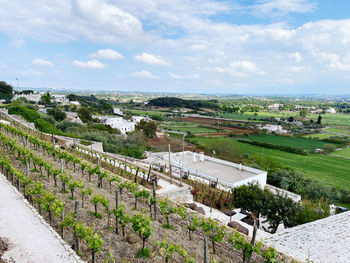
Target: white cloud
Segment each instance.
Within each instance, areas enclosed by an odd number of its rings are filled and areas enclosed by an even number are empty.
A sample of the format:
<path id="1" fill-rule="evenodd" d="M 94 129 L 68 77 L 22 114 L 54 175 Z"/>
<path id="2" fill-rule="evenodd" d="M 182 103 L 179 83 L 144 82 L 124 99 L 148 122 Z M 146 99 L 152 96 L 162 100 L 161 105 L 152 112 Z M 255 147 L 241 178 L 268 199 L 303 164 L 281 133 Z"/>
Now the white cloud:
<path id="1" fill-rule="evenodd" d="M 55 65 L 50 61 L 39 58 L 35 59 L 31 62 L 35 65 L 38 66 L 51 67 Z"/>
<path id="2" fill-rule="evenodd" d="M 29 76 L 40 77 L 44 75 L 41 73 L 41 72 L 30 69 L 29 70 L 23 71 L 20 73 L 24 76 Z"/>
<path id="3" fill-rule="evenodd" d="M 11 39 L 10 45 L 14 47 L 19 48 L 23 46 L 25 42 L 24 41 L 24 40 L 20 38 L 16 38 L 12 40 Z"/>
<path id="4" fill-rule="evenodd" d="M 160 56 L 158 56 L 151 54 L 147 53 L 143 53 L 140 55 L 135 55 L 134 58 L 135 60 L 140 61 L 147 64 L 158 65 L 168 66 L 171 64 L 165 60 Z"/>
<path id="5" fill-rule="evenodd" d="M 104 59 L 119 60 L 124 59 L 123 55 L 122 55 L 118 52 L 112 49 L 101 49 L 94 53 L 89 55 L 89 57 L 97 59 Z"/>
<path id="6" fill-rule="evenodd" d="M 332 53 L 328 53 L 322 52 L 324 53 L 319 54 L 321 59 L 329 63 L 328 65 L 329 69 L 333 70 L 334 71 L 350 71 L 350 64 L 347 57 L 345 57 L 342 59 L 336 54 Z"/>
<path id="7" fill-rule="evenodd" d="M 106 65 L 97 60 L 94 59 L 89 61 L 84 61 L 74 60 L 72 64 L 78 67 L 84 68 L 99 69 L 103 69 L 105 66 Z"/>
<path id="8" fill-rule="evenodd" d="M 302 57 L 300 53 L 298 52 L 294 52 L 296 53 L 290 53 L 288 56 L 288 57 L 293 59 L 294 60 L 299 63 L 300 62 L 302 61 Z"/>
<path id="9" fill-rule="evenodd" d="M 284 15 L 288 13 L 307 13 L 312 11 L 316 8 L 316 4 L 307 0 L 260 0 L 259 3 L 251 7 L 255 12 L 258 12 L 262 14 L 273 14 Z"/>
<path id="10" fill-rule="evenodd" d="M 263 75 L 265 74 L 265 72 L 259 69 L 256 65 L 257 64 L 247 61 L 234 61 L 229 64 L 229 66 L 232 68 L 238 71 L 244 72 L 245 73 L 249 73 Z"/>
<path id="11" fill-rule="evenodd" d="M 168 74 L 171 78 L 178 79 L 199 79 L 200 77 L 200 75 L 199 74 L 187 75 L 178 75 L 171 72 L 168 72 Z"/>
<path id="12" fill-rule="evenodd" d="M 129 73 L 130 78 L 131 77 L 137 78 L 152 79 L 156 79 L 160 77 L 156 76 L 149 72 L 145 70 L 143 70 L 139 72 L 135 72 Z"/>
<path id="13" fill-rule="evenodd" d="M 190 49 L 195 51 L 199 51 L 207 49 L 206 45 L 202 44 L 195 44 L 191 46 L 190 45 Z"/>

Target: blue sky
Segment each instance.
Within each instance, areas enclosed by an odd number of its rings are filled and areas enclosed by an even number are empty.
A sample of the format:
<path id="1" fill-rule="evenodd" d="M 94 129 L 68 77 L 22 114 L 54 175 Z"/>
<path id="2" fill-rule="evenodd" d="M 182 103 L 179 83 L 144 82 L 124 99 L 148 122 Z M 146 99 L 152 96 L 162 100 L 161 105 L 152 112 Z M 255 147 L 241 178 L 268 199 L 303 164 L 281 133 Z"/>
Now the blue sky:
<path id="1" fill-rule="evenodd" d="M 0 0 L 0 79 L 17 86 L 16 78 L 22 87 L 53 87 L 80 90 L 145 91 L 154 92 L 260 94 L 350 94 L 350 1 L 346 0 L 159 0 L 38 0 L 34 1 Z"/>

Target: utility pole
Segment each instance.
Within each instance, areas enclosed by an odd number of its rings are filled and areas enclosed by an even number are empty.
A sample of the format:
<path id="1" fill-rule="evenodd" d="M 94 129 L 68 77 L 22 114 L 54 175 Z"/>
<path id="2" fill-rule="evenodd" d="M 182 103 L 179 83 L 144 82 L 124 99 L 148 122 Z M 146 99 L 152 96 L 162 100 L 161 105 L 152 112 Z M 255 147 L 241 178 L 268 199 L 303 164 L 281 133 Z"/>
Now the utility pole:
<path id="1" fill-rule="evenodd" d="M 172 182 L 172 174 L 171 159 L 170 148 L 170 144 L 168 144 L 168 152 L 169 166 L 169 174 L 171 182 L 170 180 L 171 184 Z"/>

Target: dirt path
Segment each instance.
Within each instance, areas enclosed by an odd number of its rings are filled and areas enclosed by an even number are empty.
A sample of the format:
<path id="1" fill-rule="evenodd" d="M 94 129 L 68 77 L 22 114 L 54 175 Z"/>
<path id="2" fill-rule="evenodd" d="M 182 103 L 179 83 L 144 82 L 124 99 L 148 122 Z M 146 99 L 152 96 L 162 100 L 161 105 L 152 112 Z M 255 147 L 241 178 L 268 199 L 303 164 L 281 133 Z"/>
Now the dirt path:
<path id="1" fill-rule="evenodd" d="M 8 246 L 1 257 L 6 262 L 12 262 L 25 263 L 29 262 L 44 263 L 50 262 L 51 263 L 75 263 L 82 262 L 70 248 L 58 235 L 37 213 L 22 197 L 17 191 L 6 179 L 1 173 L 0 176 L 0 235 L 2 239 Z"/>

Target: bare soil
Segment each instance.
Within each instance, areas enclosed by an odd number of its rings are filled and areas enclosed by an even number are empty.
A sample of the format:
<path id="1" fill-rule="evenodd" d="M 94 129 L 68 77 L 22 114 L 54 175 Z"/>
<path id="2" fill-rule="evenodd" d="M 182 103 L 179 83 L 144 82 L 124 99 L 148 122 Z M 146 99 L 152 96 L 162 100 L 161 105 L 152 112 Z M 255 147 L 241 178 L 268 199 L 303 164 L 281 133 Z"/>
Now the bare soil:
<path id="1" fill-rule="evenodd" d="M 107 227 L 108 217 L 106 212 L 102 207 L 98 207 L 98 212 L 104 216 L 100 220 L 91 214 L 94 210 L 94 205 L 89 201 L 93 198 L 89 197 L 85 202 L 84 208 L 80 208 L 79 215 L 79 220 L 91 226 L 100 234 L 104 241 L 103 251 L 110 249 L 112 255 L 116 258 L 116 262 L 163 262 L 163 258 L 154 244 L 155 240 L 160 240 L 167 239 L 169 243 L 174 243 L 179 244 L 187 250 L 188 254 L 195 258 L 195 262 L 203 262 L 203 233 L 196 231 L 193 236 L 193 240 L 191 242 L 188 237 L 188 232 L 185 227 L 187 223 L 177 215 L 170 215 L 170 221 L 175 230 L 161 228 L 165 220 L 158 209 L 157 220 L 153 220 L 152 224 L 154 231 L 146 246 L 152 251 L 150 259 L 139 259 L 135 257 L 136 252 L 142 245 L 141 239 L 132 231 L 130 223 L 127 227 L 125 239 L 121 234 L 117 235 L 114 231 L 115 225 L 115 219 L 111 215 L 110 227 Z M 32 166 L 30 176 L 34 180 L 39 180 L 44 184 L 45 189 L 53 192 L 65 201 L 65 211 L 74 212 L 74 199 L 81 200 L 80 194 L 78 190 L 74 192 L 74 197 L 72 200 L 70 192 L 62 193 L 60 181 L 57 187 L 55 187 L 53 178 L 47 178 L 45 169 L 42 174 Z M 73 164 L 69 163 L 64 166 L 66 174 L 71 175 L 74 180 L 82 180 L 86 186 L 91 185 L 94 191 L 93 195 L 98 194 L 103 194 L 113 209 L 115 202 L 115 185 L 110 192 L 108 183 L 105 181 L 102 188 L 97 188 L 97 179 L 94 175 L 91 182 L 89 182 L 87 173 L 82 174 L 79 166 L 74 172 Z M 212 263 L 214 259 L 218 262 L 242 262 L 241 256 L 241 252 L 233 250 L 226 238 L 223 243 L 216 245 L 216 255 L 210 254 Z M 148 214 L 149 208 L 147 204 L 139 202 L 135 211 L 134 206 L 135 200 L 131 192 L 123 191 L 121 201 L 125 206 L 127 213 L 131 215 L 140 211 Z M 9 157 L 16 168 L 25 173 L 25 165 L 12 154 L 1 146 L 0 153 Z M 60 162 L 56 157 L 56 160 L 42 151 L 31 148 L 37 155 L 54 165 L 54 169 L 60 169 Z M 91 258 L 89 248 L 83 243 L 81 250 L 83 259 L 90 262 Z M 66 228 L 64 239 L 69 244 L 73 244 L 73 234 L 72 230 Z M 52 225 L 58 233 L 61 233 L 60 220 L 54 218 Z M 105 253 L 99 253 L 97 257 L 97 262 L 104 262 L 105 257 Z M 183 262 L 183 259 L 176 255 L 170 262 Z M 263 259 L 259 256 L 254 256 L 253 262 L 263 262 Z M 41 212 L 48 222 L 48 213 Z M 11 182 L 11 174 L 7 177 Z M 35 204 L 36 208 L 40 210 L 37 204 Z M 210 248 L 212 243 L 208 242 Z"/>

